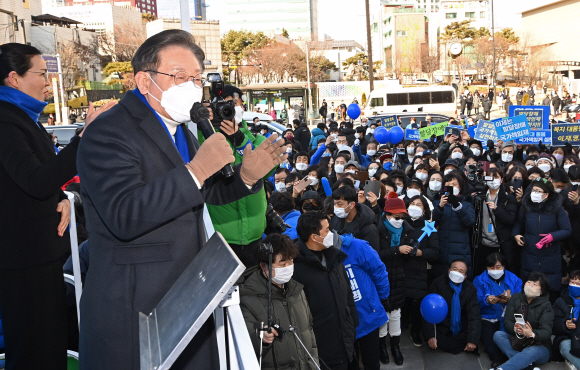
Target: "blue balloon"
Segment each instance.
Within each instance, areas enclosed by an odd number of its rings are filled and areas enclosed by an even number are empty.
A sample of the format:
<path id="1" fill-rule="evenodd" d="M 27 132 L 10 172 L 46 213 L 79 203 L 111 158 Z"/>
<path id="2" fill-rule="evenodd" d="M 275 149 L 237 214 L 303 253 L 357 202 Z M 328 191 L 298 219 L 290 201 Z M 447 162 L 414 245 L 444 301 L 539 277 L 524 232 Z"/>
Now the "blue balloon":
<path id="1" fill-rule="evenodd" d="M 356 104 L 353 103 L 348 106 L 347 111 L 348 116 L 352 119 L 355 120 L 360 116 L 361 112 L 360 107 Z"/>
<path id="2" fill-rule="evenodd" d="M 398 126 L 396 126 L 391 128 L 389 132 L 390 136 L 390 142 L 393 144 L 397 144 L 403 140 L 404 136 L 404 132 L 402 128 Z"/>
<path id="3" fill-rule="evenodd" d="M 375 139 L 376 140 L 381 144 L 385 144 L 389 142 L 390 140 L 390 134 L 388 130 L 384 127 L 382 126 L 378 126 L 375 130 L 373 135 Z"/>
<path id="4" fill-rule="evenodd" d="M 447 315 L 448 311 L 448 306 L 446 301 L 441 295 L 437 294 L 429 294 L 423 298 L 420 306 L 420 310 L 423 317 L 426 321 L 432 324 L 439 324 L 444 320 Z"/>

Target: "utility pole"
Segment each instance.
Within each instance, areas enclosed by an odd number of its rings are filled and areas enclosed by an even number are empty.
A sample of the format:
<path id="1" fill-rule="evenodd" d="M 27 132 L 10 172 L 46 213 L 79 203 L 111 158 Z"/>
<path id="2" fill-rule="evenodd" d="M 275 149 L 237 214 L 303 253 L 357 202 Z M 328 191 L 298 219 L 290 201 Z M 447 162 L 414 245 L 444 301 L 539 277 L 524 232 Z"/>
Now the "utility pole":
<path id="1" fill-rule="evenodd" d="M 497 95 L 496 90 L 496 75 L 497 77 L 496 68 L 496 61 L 495 40 L 495 30 L 494 13 L 493 0 L 489 0 L 491 1 L 491 5 L 492 27 L 492 37 L 493 59 L 493 72 L 492 81 L 493 85 L 494 99 Z"/>
<path id="2" fill-rule="evenodd" d="M 20 20 L 19 22 L 21 23 L 23 38 L 23 43 L 26 45 L 27 44 L 26 33 L 25 27 L 24 20 Z"/>
<path id="3" fill-rule="evenodd" d="M 181 25 L 181 29 L 187 32 L 191 33 L 190 19 L 189 8 L 189 1 L 187 0 L 181 0 L 179 1 L 180 7 Z"/>
<path id="4" fill-rule="evenodd" d="M 374 89 L 374 73 L 373 69 L 372 50 L 371 36 L 370 21 L 370 17 L 369 0 L 365 0 L 366 19 L 367 37 L 367 46 L 369 71 L 369 75 L 370 91 L 372 92 Z"/>
<path id="5" fill-rule="evenodd" d="M 310 82 L 309 60 L 309 50 L 308 41 L 306 44 L 306 53 L 307 69 L 307 73 L 308 93 L 308 114 L 310 118 L 310 124 L 312 127 L 313 123 L 312 102 L 312 98 Z"/>

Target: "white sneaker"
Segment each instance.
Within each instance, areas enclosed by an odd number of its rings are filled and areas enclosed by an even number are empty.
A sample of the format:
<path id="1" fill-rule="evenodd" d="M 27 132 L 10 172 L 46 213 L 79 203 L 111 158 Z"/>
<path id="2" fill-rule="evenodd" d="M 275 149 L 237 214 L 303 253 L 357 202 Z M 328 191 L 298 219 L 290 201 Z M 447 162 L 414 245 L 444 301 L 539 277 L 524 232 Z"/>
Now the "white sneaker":
<path id="1" fill-rule="evenodd" d="M 565 369 L 568 370 L 577 370 L 577 369 L 572 363 L 567 360 L 565 360 Z"/>

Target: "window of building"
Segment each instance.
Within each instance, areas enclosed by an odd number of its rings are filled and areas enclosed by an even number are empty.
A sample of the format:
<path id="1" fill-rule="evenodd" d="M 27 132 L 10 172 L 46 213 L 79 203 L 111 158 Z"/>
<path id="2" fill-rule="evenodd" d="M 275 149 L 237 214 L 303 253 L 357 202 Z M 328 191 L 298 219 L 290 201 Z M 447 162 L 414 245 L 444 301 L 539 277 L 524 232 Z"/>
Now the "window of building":
<path id="1" fill-rule="evenodd" d="M 457 18 L 457 13 L 446 13 L 446 19 L 453 19 Z"/>
<path id="2" fill-rule="evenodd" d="M 408 105 L 408 94 L 406 93 L 395 93 L 393 94 L 387 94 L 387 106 L 406 105 Z"/>
<path id="3" fill-rule="evenodd" d="M 378 25 L 379 24 L 375 23 L 374 22 L 373 27 L 374 32 L 378 32 Z"/>
<path id="4" fill-rule="evenodd" d="M 485 11 L 481 11 L 480 14 L 480 18 L 485 18 Z"/>
<path id="5" fill-rule="evenodd" d="M 466 12 L 465 15 L 466 18 L 475 18 L 475 12 Z"/>
<path id="6" fill-rule="evenodd" d="M 397 36 L 407 36 L 407 31 L 405 30 L 401 30 L 397 31 Z"/>
<path id="7" fill-rule="evenodd" d="M 384 99 L 381 97 L 377 98 L 372 98 L 371 101 L 371 107 L 378 107 L 376 106 L 382 107 L 384 104 Z"/>

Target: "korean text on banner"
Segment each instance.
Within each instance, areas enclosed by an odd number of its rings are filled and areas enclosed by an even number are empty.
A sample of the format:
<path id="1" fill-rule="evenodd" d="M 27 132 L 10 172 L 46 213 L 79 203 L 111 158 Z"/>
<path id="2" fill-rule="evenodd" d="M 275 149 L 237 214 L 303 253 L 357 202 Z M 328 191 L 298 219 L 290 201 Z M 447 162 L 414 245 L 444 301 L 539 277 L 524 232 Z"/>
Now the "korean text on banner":
<path id="1" fill-rule="evenodd" d="M 382 126 L 388 129 L 394 127 L 398 125 L 397 122 L 397 117 L 395 116 L 387 116 L 385 117 L 380 117 Z"/>
<path id="2" fill-rule="evenodd" d="M 509 107 L 509 116 L 512 117 L 518 116 L 524 113 L 527 117 L 530 129 L 549 129 L 550 106 L 521 106 L 513 105 Z"/>
<path id="3" fill-rule="evenodd" d="M 464 131 L 466 130 L 462 127 L 464 126 L 450 125 L 445 128 L 444 136 L 448 136 L 446 135 L 451 134 L 452 129 L 455 128 L 459 129 L 460 131 Z"/>
<path id="4" fill-rule="evenodd" d="M 494 124 L 490 121 L 486 121 L 480 120 L 476 130 L 474 139 L 484 142 L 486 142 L 489 140 L 497 141 L 498 138 L 496 129 Z"/>
<path id="5" fill-rule="evenodd" d="M 419 129 L 420 137 L 421 140 L 429 139 L 432 135 L 439 136 L 443 136 L 445 132 L 445 128 L 450 124 L 446 121 L 447 122 L 438 123 L 438 124 Z"/>
<path id="6" fill-rule="evenodd" d="M 552 124 L 551 130 L 552 136 L 552 145 L 557 146 L 562 146 L 567 142 L 573 145 L 580 144 L 580 124 L 576 123 L 569 123 L 565 124 Z"/>
<path id="7" fill-rule="evenodd" d="M 528 124 L 527 117 L 524 113 L 520 115 L 515 117 L 508 117 L 497 119 L 492 121 L 495 126 L 497 133 L 499 139 L 505 141 L 510 141 L 518 138 L 525 137 L 529 136 L 531 131 Z"/>
<path id="8" fill-rule="evenodd" d="M 405 135 L 404 139 L 407 140 L 413 140 L 417 141 L 420 140 L 420 136 L 419 131 L 418 129 L 405 129 Z"/>
<path id="9" fill-rule="evenodd" d="M 541 140 L 544 145 L 551 145 L 552 141 L 552 136 L 550 130 L 530 130 L 530 136 L 526 137 L 519 138 L 514 140 L 514 143 L 518 144 L 529 145 L 537 145 Z"/>

